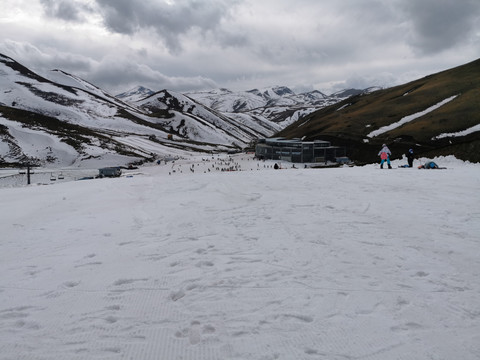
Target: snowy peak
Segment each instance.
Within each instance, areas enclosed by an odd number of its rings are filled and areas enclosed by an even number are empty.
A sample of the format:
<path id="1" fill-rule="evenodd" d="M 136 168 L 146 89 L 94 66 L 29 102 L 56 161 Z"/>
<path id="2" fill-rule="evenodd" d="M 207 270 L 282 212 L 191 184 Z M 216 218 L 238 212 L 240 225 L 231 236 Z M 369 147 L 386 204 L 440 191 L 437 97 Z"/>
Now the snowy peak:
<path id="1" fill-rule="evenodd" d="M 120 94 L 116 95 L 116 97 L 125 101 L 133 103 L 143 99 L 155 93 L 153 90 L 144 87 L 139 85 L 127 91 Z"/>
<path id="2" fill-rule="evenodd" d="M 266 100 L 276 99 L 280 97 L 294 95 L 296 94 L 286 86 L 273 86 L 275 87 L 265 88 L 260 90 L 256 89 L 250 90 L 246 92 L 248 92 L 254 94 L 263 98 Z"/>
<path id="3" fill-rule="evenodd" d="M 165 89 L 160 91 L 153 93 L 137 101 L 136 104 L 142 108 L 147 109 L 151 111 L 159 110 L 169 110 L 181 112 L 192 112 L 192 110 L 196 105 L 189 98 L 182 94 L 170 91 Z"/>
<path id="4" fill-rule="evenodd" d="M 309 103 L 315 103 L 319 101 L 325 101 L 329 99 L 329 96 L 328 96 L 321 92 L 317 90 L 313 91 L 299 94 L 298 97 L 302 99 L 304 102 Z"/>
<path id="5" fill-rule="evenodd" d="M 290 89 L 289 88 L 284 86 L 279 86 L 281 87 L 275 87 L 271 89 L 275 94 L 279 96 L 283 96 L 294 95 L 294 92 Z"/>
<path id="6" fill-rule="evenodd" d="M 292 96 L 290 95 L 295 95 L 295 94 L 292 90 L 285 86 L 276 86 L 272 87 L 269 87 L 261 89 L 253 89 L 246 92 L 250 93 L 260 97 L 265 100 L 268 101 L 273 99 L 277 99 L 281 97 Z"/>

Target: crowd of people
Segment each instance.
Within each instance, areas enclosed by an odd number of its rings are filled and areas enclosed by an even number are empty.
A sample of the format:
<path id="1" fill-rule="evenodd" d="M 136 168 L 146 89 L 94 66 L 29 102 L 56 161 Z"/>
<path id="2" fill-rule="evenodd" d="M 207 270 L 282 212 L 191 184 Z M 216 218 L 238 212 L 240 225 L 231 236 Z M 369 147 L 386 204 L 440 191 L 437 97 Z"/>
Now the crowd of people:
<path id="1" fill-rule="evenodd" d="M 264 160 L 260 161 L 246 154 L 242 157 L 234 156 L 223 156 L 219 155 L 210 157 L 203 157 L 200 159 L 189 160 L 185 158 L 180 158 L 170 161 L 165 161 L 165 165 L 169 166 L 169 176 L 178 173 L 183 173 L 183 171 L 188 171 L 192 173 L 228 172 L 235 171 L 250 171 L 257 170 L 272 169 L 279 164 L 270 164 Z M 160 166 L 163 162 L 157 162 Z"/>

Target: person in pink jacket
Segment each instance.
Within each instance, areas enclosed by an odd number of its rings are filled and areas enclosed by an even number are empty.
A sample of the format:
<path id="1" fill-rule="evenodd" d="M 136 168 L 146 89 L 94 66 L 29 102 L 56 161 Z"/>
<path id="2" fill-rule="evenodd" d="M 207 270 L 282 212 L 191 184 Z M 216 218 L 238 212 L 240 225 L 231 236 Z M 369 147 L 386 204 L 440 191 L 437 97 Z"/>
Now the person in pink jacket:
<path id="1" fill-rule="evenodd" d="M 386 160 L 389 169 L 393 168 L 391 167 L 390 158 L 391 152 L 385 143 L 384 145 L 383 143 L 382 148 L 378 154 L 380 156 L 381 160 L 381 162 L 380 166 L 383 170 L 383 165 Z"/>

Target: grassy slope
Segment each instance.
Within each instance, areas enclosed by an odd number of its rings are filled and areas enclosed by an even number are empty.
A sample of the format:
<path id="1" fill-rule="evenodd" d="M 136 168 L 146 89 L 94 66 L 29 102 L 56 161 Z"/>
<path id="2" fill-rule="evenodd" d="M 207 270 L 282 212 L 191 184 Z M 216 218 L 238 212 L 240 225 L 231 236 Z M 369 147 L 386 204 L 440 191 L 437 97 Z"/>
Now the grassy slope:
<path id="1" fill-rule="evenodd" d="M 347 146 L 349 156 L 356 161 L 375 161 L 378 149 L 383 142 L 388 143 L 396 157 L 400 157 L 409 147 L 414 147 L 418 155 L 428 156 L 453 154 L 462 159 L 480 162 L 480 133 L 467 136 L 436 140 L 431 138 L 443 133 L 452 133 L 464 130 L 480 123 L 480 59 L 468 64 L 432 75 L 406 84 L 383 90 L 367 95 L 353 97 L 344 101 L 311 114 L 276 135 L 290 138 L 306 136 L 307 139 L 330 139 L 334 144 Z M 398 128 L 373 138 L 367 144 L 363 141 L 371 131 L 398 121 L 405 117 L 422 111 L 454 95 L 458 95 L 455 99 L 444 106 Z M 336 110 L 347 104 L 342 110 Z"/>

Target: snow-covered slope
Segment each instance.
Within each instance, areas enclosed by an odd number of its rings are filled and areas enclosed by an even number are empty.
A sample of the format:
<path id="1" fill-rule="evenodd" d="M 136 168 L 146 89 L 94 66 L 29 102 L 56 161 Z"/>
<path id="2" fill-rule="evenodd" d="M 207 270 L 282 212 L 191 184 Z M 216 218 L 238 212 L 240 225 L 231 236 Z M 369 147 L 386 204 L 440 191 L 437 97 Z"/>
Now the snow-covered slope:
<path id="1" fill-rule="evenodd" d="M 227 360 L 319 360 L 390 360 L 397 359 L 478 360 L 480 349 L 480 219 L 478 196 L 480 165 L 435 160 L 448 170 L 397 169 L 380 171 L 377 165 L 331 169 L 273 169 L 272 162 L 257 162 L 244 154 L 232 157 L 188 157 L 170 163 L 126 171 L 122 178 L 71 182 L 47 186 L 1 188 L 0 315 L 0 359 L 71 360 L 107 359 L 112 360 Z M 243 171 L 221 171 L 232 166 Z"/>

